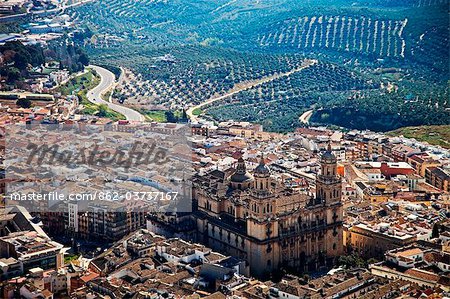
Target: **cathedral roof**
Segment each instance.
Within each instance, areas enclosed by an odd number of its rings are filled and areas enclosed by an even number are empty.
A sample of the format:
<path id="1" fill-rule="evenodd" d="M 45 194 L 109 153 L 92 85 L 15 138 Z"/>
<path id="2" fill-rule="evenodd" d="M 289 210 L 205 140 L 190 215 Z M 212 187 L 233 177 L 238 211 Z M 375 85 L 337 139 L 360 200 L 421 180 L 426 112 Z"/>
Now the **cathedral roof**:
<path id="1" fill-rule="evenodd" d="M 262 156 L 259 164 L 254 170 L 254 174 L 262 174 L 266 175 L 270 174 L 270 168 L 266 165 L 263 157 Z"/>
<path id="2" fill-rule="evenodd" d="M 231 181 L 237 183 L 241 183 L 253 180 L 253 176 L 248 172 L 241 174 L 236 173 L 231 176 Z"/>
<path id="3" fill-rule="evenodd" d="M 328 144 L 327 150 L 321 157 L 321 161 L 322 163 L 333 164 L 337 162 L 337 160 L 335 156 L 332 152 L 331 148 L 331 144 Z"/>
<path id="4" fill-rule="evenodd" d="M 236 170 L 234 174 L 230 177 L 231 182 L 237 183 L 241 183 L 246 182 L 253 180 L 253 176 L 247 171 L 246 167 L 245 162 L 242 157 L 238 159 L 238 162 Z"/>

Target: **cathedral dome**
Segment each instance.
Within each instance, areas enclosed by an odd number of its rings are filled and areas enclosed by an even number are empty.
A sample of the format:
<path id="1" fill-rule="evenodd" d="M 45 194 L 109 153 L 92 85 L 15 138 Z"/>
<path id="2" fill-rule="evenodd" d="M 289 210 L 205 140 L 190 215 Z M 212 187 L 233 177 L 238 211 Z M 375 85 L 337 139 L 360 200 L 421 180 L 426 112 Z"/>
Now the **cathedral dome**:
<path id="1" fill-rule="evenodd" d="M 239 158 L 237 167 L 235 173 L 230 177 L 230 181 L 233 183 L 243 183 L 253 181 L 253 176 L 246 170 L 245 161 L 241 158 Z"/>
<path id="2" fill-rule="evenodd" d="M 237 183 L 241 183 L 251 181 L 253 180 L 253 176 L 248 172 L 247 172 L 243 174 L 235 173 L 230 177 L 231 182 Z"/>
<path id="3" fill-rule="evenodd" d="M 336 158 L 332 153 L 327 151 L 327 152 L 324 153 L 321 158 L 321 161 L 325 163 L 336 163 Z"/>
<path id="4" fill-rule="evenodd" d="M 270 168 L 266 165 L 263 157 L 261 157 L 261 160 L 259 164 L 254 170 L 254 174 L 257 175 L 270 175 Z"/>
<path id="5" fill-rule="evenodd" d="M 335 156 L 332 152 L 330 143 L 327 148 L 327 150 L 321 157 L 321 162 L 323 163 L 330 164 L 334 164 L 338 161 L 337 160 Z"/>

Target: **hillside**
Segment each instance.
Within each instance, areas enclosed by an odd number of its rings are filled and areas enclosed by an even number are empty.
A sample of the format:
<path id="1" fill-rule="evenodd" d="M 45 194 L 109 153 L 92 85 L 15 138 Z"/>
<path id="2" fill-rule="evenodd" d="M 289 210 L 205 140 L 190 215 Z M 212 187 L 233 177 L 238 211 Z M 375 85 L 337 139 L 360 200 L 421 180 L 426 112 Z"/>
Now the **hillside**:
<path id="1" fill-rule="evenodd" d="M 269 76 L 294 70 L 306 59 L 319 60 L 318 65 L 305 72 L 296 73 L 238 93 L 201 111 L 217 121 L 229 119 L 252 121 L 264 124 L 271 131 L 291 131 L 298 126 L 298 116 L 313 105 L 322 112 L 315 113 L 314 122 L 385 131 L 405 126 L 450 124 L 448 97 L 448 53 L 449 39 L 448 0 L 412 1 L 390 0 L 357 0 L 352 2 L 341 0 L 296 1 L 278 0 L 265 1 L 231 0 L 196 1 L 192 0 L 100 0 L 73 10 L 94 35 L 80 41 L 95 62 L 116 67 L 120 66 L 131 70 L 135 75 L 117 89 L 113 96 L 119 102 L 146 110 L 165 109 L 175 111 L 194 106 L 225 94 L 237 86 Z"/>
<path id="2" fill-rule="evenodd" d="M 393 136 L 403 136 L 409 138 L 414 138 L 419 141 L 423 142 L 427 142 L 433 145 L 438 145 L 448 149 L 450 149 L 450 125 L 443 126 L 431 126 L 411 127 L 407 127 L 388 132 L 388 135 Z"/>

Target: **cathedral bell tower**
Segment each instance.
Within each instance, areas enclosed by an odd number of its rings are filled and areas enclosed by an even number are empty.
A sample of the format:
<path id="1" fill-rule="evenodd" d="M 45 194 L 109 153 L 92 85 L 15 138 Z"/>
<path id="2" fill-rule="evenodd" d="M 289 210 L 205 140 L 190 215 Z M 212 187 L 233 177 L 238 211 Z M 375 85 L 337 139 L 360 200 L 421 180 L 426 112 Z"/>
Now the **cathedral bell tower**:
<path id="1" fill-rule="evenodd" d="M 341 202 L 342 183 L 341 179 L 337 174 L 337 161 L 336 157 L 332 154 L 331 145 L 332 144 L 328 144 L 327 150 L 322 156 L 320 161 L 321 167 L 321 173 L 317 176 L 316 187 L 316 202 L 320 202 L 328 206 L 329 205 L 337 204 Z"/>
<path id="2" fill-rule="evenodd" d="M 343 253 L 343 210 L 341 198 L 342 196 L 342 181 L 337 172 L 337 159 L 333 154 L 331 148 L 331 144 L 328 144 L 327 150 L 322 156 L 320 161 L 321 167 L 321 173 L 317 176 L 316 185 L 316 204 L 322 205 L 324 214 L 323 219 L 328 228 L 327 229 L 325 235 L 325 243 L 321 253 L 327 257 L 327 264 L 329 265 L 333 264 L 334 259 L 342 255 Z"/>
<path id="3" fill-rule="evenodd" d="M 253 174 L 254 179 L 251 191 L 250 211 L 257 217 L 262 219 L 267 217 L 273 213 L 276 213 L 276 199 L 273 195 L 273 191 L 271 173 L 270 168 L 266 165 L 263 157 L 261 157 L 259 165 L 254 169 Z"/>
<path id="4" fill-rule="evenodd" d="M 254 191 L 258 193 L 269 193 L 271 190 L 271 173 L 269 168 L 265 163 L 264 158 L 262 155 L 258 166 L 255 168 L 253 173 L 254 179 Z"/>

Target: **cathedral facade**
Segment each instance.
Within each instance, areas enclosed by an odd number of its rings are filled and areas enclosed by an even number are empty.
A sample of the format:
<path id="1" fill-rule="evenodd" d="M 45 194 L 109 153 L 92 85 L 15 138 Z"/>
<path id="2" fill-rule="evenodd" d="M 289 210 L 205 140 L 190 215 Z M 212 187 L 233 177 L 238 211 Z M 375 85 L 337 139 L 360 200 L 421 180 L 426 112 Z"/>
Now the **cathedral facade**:
<path id="1" fill-rule="evenodd" d="M 238 161 L 236 167 L 227 171 L 215 170 L 194 180 L 194 197 L 197 208 L 192 216 L 197 228 L 197 241 L 218 251 L 244 259 L 249 263 L 251 275 L 258 277 L 269 277 L 281 269 L 285 269 L 300 272 L 312 271 L 332 266 L 334 259 L 343 254 L 343 212 L 341 198 L 341 180 L 337 174 L 337 162 L 329 147 L 321 158 L 321 171 L 316 180 L 316 195 L 287 187 L 280 181 L 276 180 L 262 157 L 259 164 L 251 173 L 247 170 L 245 162 L 241 157 Z"/>

